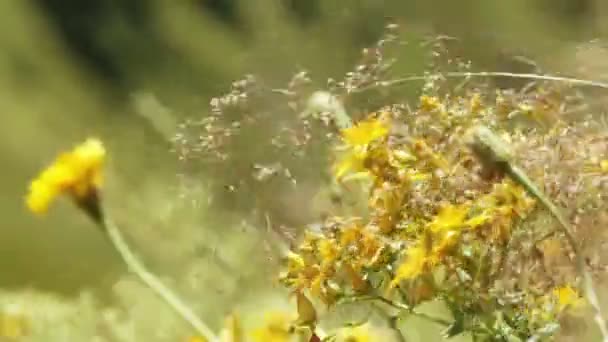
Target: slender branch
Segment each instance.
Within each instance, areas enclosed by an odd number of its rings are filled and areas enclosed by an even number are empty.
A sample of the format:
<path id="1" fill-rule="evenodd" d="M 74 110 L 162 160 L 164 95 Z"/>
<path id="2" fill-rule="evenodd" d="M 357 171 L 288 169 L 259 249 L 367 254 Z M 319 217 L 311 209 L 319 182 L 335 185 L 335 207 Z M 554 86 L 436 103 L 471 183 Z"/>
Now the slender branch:
<path id="1" fill-rule="evenodd" d="M 597 81 L 588 80 L 566 77 L 551 75 L 544 75 L 529 73 L 494 72 L 493 72 L 448 72 L 444 73 L 439 73 L 440 77 L 451 78 L 462 78 L 481 77 L 500 78 L 498 77 L 511 78 L 528 79 L 550 81 L 563 82 L 573 85 L 593 87 L 605 89 L 608 89 L 608 83 Z M 422 81 L 426 80 L 430 77 L 426 75 L 414 75 L 391 80 L 377 82 L 369 86 L 355 90 L 354 92 L 362 92 L 372 88 L 381 87 L 387 87 L 399 85 L 415 81 Z"/>
<path id="2" fill-rule="evenodd" d="M 413 315 L 441 325 L 448 326 L 452 324 L 450 321 L 423 313 L 419 312 L 407 305 L 400 303 L 395 302 L 381 296 L 371 295 L 363 295 L 361 296 L 352 296 L 345 299 L 352 302 L 359 301 L 377 301 L 381 302 L 398 310 L 406 312 Z"/>
<path id="3" fill-rule="evenodd" d="M 147 286 L 152 290 L 199 333 L 203 337 L 209 342 L 216 342 L 220 340 L 212 331 L 174 292 L 164 285 L 158 277 L 147 270 L 143 264 L 131 250 L 119 229 L 111 220 L 105 219 L 102 224 L 104 231 L 112 244 L 130 270 Z"/>

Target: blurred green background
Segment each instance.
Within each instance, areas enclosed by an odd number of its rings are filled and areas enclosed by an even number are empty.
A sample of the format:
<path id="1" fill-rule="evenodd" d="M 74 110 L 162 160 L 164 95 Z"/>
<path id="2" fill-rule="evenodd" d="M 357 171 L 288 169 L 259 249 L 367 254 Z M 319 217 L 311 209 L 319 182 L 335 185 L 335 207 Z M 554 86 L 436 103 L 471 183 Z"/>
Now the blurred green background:
<path id="1" fill-rule="evenodd" d="M 597 79 L 608 73 L 607 51 L 600 42 L 608 32 L 608 4 L 601 0 L 522 0 L 500 1 L 472 0 L 451 1 L 365 0 L 339 1 L 307 0 L 88 0 L 6 0 L 0 2 L 0 166 L 2 228 L 0 232 L 0 288 L 30 287 L 70 294 L 82 288 L 107 289 L 124 270 L 99 231 L 66 201 L 62 201 L 43 219 L 34 217 L 24 210 L 23 199 L 29 180 L 59 152 L 90 136 L 98 136 L 106 142 L 110 156 L 105 196 L 110 210 L 119 222 L 126 223 L 142 254 L 149 258 L 170 248 L 160 242 L 185 221 L 200 227 L 211 248 L 227 244 L 221 239 L 224 227 L 219 223 L 237 221 L 239 213 L 225 208 L 230 219 L 201 213 L 196 217 L 163 217 L 173 201 L 167 189 L 176 185 L 177 163 L 163 134 L 172 133 L 175 124 L 187 117 L 205 117 L 210 98 L 228 90 L 231 82 L 247 73 L 260 75 L 267 81 L 281 85 L 303 67 L 322 87 L 327 77 L 339 78 L 357 63 L 361 49 L 376 42 L 388 21 L 400 24 L 407 40 L 443 34 L 460 39 L 454 54 L 472 61 L 476 69 L 520 72 L 537 70 L 527 59 L 537 62 L 541 70 Z M 427 60 L 417 44 L 404 44 L 398 52 L 400 60 L 395 69 L 404 73 L 423 73 Z M 166 109 L 166 115 L 150 120 L 137 94 L 149 94 Z"/>

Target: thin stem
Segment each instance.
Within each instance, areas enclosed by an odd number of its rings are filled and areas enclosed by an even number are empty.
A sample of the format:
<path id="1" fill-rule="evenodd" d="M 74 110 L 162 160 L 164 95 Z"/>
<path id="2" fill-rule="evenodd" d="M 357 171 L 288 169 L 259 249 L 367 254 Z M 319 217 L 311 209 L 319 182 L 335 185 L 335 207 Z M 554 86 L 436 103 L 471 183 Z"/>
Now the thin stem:
<path id="1" fill-rule="evenodd" d="M 574 236 L 572 226 L 566 219 L 561 212 L 547 197 L 527 176 L 523 170 L 511 164 L 511 172 L 514 178 L 518 179 L 520 184 L 533 195 L 547 208 L 560 224 L 561 229 L 566 237 L 574 253 L 576 268 L 581 276 L 581 282 L 585 296 L 595 311 L 594 318 L 602 334 L 604 341 L 608 341 L 608 328 L 602 313 L 597 293 L 594 287 L 593 280 L 591 274 L 587 269 L 581 252 Z"/>
<path id="2" fill-rule="evenodd" d="M 554 217 L 558 222 L 560 228 L 565 235 L 575 255 L 575 267 L 581 278 L 580 281 L 584 295 L 595 311 L 594 319 L 602 334 L 604 341 L 608 342 L 608 328 L 601 309 L 591 274 L 587 269 L 581 252 L 576 241 L 571 224 L 564 216 L 561 211 L 536 185 L 527 175 L 524 171 L 513 163 L 510 149 L 507 143 L 484 125 L 475 129 L 472 144 L 473 150 L 486 162 L 492 162 L 496 166 L 502 168 L 511 178 L 525 189 L 529 194 L 537 199 Z"/>
<path id="3" fill-rule="evenodd" d="M 363 295 L 361 296 L 354 296 L 347 298 L 350 301 L 377 301 L 381 302 L 398 310 L 406 312 L 413 315 L 441 325 L 448 326 L 453 324 L 447 320 L 416 311 L 409 306 L 401 303 L 394 302 L 388 299 L 381 296 L 371 295 Z"/>
<path id="4" fill-rule="evenodd" d="M 447 72 L 445 73 L 439 73 L 442 77 L 451 78 L 487 77 L 495 78 L 499 77 L 528 79 L 562 82 L 580 86 L 585 86 L 608 89 L 608 83 L 603 83 L 603 82 L 550 75 L 544 75 L 529 73 L 494 72 Z M 406 77 L 385 81 L 379 81 L 369 86 L 353 91 L 356 92 L 362 92 L 372 88 L 394 86 L 407 83 L 414 81 L 422 81 L 427 80 L 430 76 L 422 75 L 414 75 Z"/>
<path id="5" fill-rule="evenodd" d="M 171 290 L 163 284 L 157 276 L 147 270 L 143 264 L 131 250 L 119 229 L 111 220 L 107 219 L 103 221 L 103 227 L 110 241 L 131 272 L 132 272 L 147 286 L 152 290 L 199 333 L 203 337 L 209 342 L 216 342 L 220 340 L 205 323 Z"/>

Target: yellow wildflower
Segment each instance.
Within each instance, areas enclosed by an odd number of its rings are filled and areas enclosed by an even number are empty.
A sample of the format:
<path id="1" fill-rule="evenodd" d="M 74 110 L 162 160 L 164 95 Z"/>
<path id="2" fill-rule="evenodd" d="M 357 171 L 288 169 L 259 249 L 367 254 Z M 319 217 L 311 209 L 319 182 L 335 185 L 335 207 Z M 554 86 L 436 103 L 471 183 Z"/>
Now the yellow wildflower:
<path id="1" fill-rule="evenodd" d="M 319 242 L 318 250 L 319 248 L 319 255 L 321 256 L 323 264 L 331 264 L 337 259 L 338 255 L 338 247 L 334 239 L 324 239 Z"/>
<path id="2" fill-rule="evenodd" d="M 388 133 L 388 128 L 385 123 L 377 119 L 372 118 L 361 122 L 350 128 L 346 128 L 341 131 L 342 137 L 348 148 L 341 160 L 334 166 L 334 175 L 336 179 L 341 180 L 347 173 L 352 172 L 356 173 L 358 178 L 364 177 L 370 175 L 365 166 L 365 161 L 369 154 L 367 147 L 373 141 L 386 136 Z"/>
<path id="3" fill-rule="evenodd" d="M 447 231 L 462 227 L 465 223 L 464 221 L 467 215 L 469 208 L 464 205 L 455 206 L 457 205 L 447 205 L 440 209 L 439 213 L 429 225 L 429 228 L 434 232 Z"/>
<path id="4" fill-rule="evenodd" d="M 482 101 L 480 93 L 475 93 L 470 97 L 469 101 L 469 105 L 471 112 L 475 113 L 479 111 L 482 107 Z"/>
<path id="5" fill-rule="evenodd" d="M 343 247 L 349 245 L 349 244 L 358 242 L 362 238 L 363 234 L 363 227 L 357 223 L 345 228 L 341 231 L 340 241 L 340 245 Z"/>
<path id="6" fill-rule="evenodd" d="M 26 197 L 26 205 L 33 212 L 37 214 L 45 213 L 53 200 L 61 194 L 68 194 L 80 205 L 86 207 L 94 203 L 88 203 L 92 200 L 96 201 L 97 192 L 102 184 L 102 168 L 105 157 L 105 150 L 101 142 L 96 139 L 89 139 L 69 152 L 60 155 L 55 162 L 40 174 L 36 179 L 31 182 L 28 195 Z"/>
<path id="7" fill-rule="evenodd" d="M 291 273 L 295 273 L 299 272 L 304 269 L 306 265 L 304 260 L 302 256 L 296 253 L 289 251 L 286 257 L 287 260 L 288 270 Z"/>
<path id="8" fill-rule="evenodd" d="M 420 245 L 412 247 L 408 250 L 406 259 L 398 268 L 396 272 L 395 277 L 391 283 L 392 288 L 396 286 L 403 280 L 409 280 L 415 278 L 424 272 L 427 261 L 427 252 L 424 246 Z"/>
<path id="9" fill-rule="evenodd" d="M 578 291 L 570 286 L 563 286 L 553 289 L 553 296 L 557 299 L 558 311 L 561 311 L 569 307 L 577 306 L 582 303 L 582 299 Z"/>
<path id="10" fill-rule="evenodd" d="M 438 97 L 434 96 L 422 95 L 419 100 L 420 106 L 421 109 L 427 111 L 433 111 L 441 107 L 441 103 Z"/>
<path id="11" fill-rule="evenodd" d="M 363 146 L 368 144 L 375 140 L 383 137 L 388 134 L 388 127 L 382 121 L 375 119 L 369 119 L 360 122 L 354 126 L 350 128 L 343 129 L 341 133 L 344 140 L 349 146 Z"/>

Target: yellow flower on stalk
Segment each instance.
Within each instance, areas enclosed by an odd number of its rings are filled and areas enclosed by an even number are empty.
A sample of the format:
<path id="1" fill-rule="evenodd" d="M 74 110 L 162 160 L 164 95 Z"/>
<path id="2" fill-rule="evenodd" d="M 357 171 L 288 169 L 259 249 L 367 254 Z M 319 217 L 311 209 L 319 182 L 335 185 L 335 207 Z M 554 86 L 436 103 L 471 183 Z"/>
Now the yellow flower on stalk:
<path id="1" fill-rule="evenodd" d="M 420 107 L 422 110 L 429 111 L 433 111 L 439 109 L 441 106 L 441 102 L 438 97 L 435 96 L 423 95 L 419 98 Z"/>
<path id="2" fill-rule="evenodd" d="M 335 240 L 331 239 L 324 239 L 319 242 L 318 250 L 319 248 L 319 254 L 324 264 L 331 265 L 338 257 L 339 252 L 337 244 Z"/>
<path id="3" fill-rule="evenodd" d="M 495 218 L 495 214 L 493 209 L 491 208 L 487 209 L 480 213 L 472 217 L 464 222 L 464 225 L 471 228 L 477 228 L 489 222 Z"/>
<path id="4" fill-rule="evenodd" d="M 79 205 L 88 210 L 96 210 L 91 207 L 97 199 L 97 193 L 102 184 L 102 168 L 106 154 L 103 144 L 99 140 L 91 138 L 76 147 L 71 151 L 60 155 L 55 161 L 35 179 L 31 183 L 25 200 L 28 208 L 35 214 L 44 214 L 48 209 L 52 201 L 61 194 L 68 194 Z M 96 213 L 89 211 L 89 215 Z"/>
<path id="5" fill-rule="evenodd" d="M 347 150 L 342 158 L 334 167 L 334 175 L 336 179 L 341 180 L 348 173 L 354 173 L 361 177 L 368 174 L 365 165 L 365 161 L 369 153 L 367 147 L 370 143 L 387 135 L 389 130 L 386 124 L 382 121 L 377 119 L 372 118 L 360 122 L 354 126 L 341 131 L 342 138 L 346 144 Z"/>
<path id="6" fill-rule="evenodd" d="M 375 140 L 386 136 L 389 130 L 385 123 L 376 119 L 369 119 L 362 121 L 352 127 L 341 130 L 342 137 L 346 144 L 352 147 L 357 146 L 362 146 L 367 145 Z"/>

